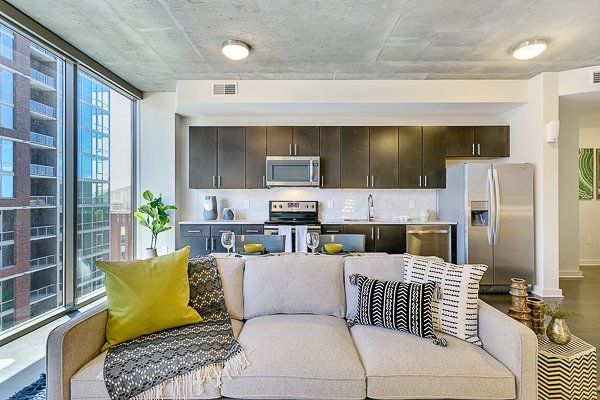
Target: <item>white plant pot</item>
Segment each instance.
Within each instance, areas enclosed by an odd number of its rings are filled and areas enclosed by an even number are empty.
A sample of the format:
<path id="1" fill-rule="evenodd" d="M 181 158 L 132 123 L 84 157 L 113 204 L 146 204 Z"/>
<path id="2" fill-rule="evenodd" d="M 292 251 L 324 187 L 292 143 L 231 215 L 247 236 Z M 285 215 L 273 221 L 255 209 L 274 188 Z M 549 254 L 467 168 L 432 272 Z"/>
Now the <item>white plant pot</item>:
<path id="1" fill-rule="evenodd" d="M 144 251 L 144 259 L 154 258 L 158 256 L 156 248 L 146 248 Z"/>

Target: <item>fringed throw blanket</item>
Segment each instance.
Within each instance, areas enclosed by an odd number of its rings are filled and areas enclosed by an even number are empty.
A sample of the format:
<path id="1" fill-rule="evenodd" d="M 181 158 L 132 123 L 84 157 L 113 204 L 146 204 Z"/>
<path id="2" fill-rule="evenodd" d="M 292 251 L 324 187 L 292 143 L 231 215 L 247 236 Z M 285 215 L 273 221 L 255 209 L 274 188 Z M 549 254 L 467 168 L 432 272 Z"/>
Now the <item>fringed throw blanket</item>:
<path id="1" fill-rule="evenodd" d="M 203 322 L 176 328 L 140 337 L 112 347 L 108 351 L 104 366 L 104 380 L 111 399 L 162 399 L 166 397 L 181 399 L 188 399 L 204 392 L 204 388 L 207 383 L 220 387 L 223 374 L 228 377 L 235 376 L 246 367 L 248 362 L 240 345 L 234 338 L 230 318 L 225 305 L 221 281 L 218 272 L 215 259 L 212 257 L 190 258 L 188 269 L 190 284 L 190 305 L 195 308 L 203 318 Z"/>

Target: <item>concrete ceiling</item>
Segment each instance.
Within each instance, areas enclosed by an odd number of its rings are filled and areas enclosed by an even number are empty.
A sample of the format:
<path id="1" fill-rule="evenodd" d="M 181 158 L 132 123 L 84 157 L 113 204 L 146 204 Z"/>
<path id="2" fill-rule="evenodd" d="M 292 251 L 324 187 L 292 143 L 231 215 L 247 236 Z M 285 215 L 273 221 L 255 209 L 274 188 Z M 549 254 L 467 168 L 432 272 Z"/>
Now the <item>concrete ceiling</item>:
<path id="1" fill-rule="evenodd" d="M 600 64 L 600 0 L 268 0 L 64 0 L 49 2 L 45 0 L 7 0 L 13 5 L 65 39 L 143 91 L 173 91 L 177 80 L 202 79 L 525 79 L 546 71 L 557 71 Z M 544 37 L 551 41 L 548 50 L 533 61 L 517 61 L 507 52 L 513 45 L 532 37 Z M 221 41 L 238 37 L 253 46 L 248 59 L 236 62 L 225 59 L 220 52 Z"/>

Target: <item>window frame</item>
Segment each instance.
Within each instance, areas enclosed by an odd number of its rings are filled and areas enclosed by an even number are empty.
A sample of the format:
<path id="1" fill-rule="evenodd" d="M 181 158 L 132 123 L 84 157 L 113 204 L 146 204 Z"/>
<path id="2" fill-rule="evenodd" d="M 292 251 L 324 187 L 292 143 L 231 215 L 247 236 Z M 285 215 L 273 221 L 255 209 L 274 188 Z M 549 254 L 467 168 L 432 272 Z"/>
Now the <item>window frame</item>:
<path id="1" fill-rule="evenodd" d="M 142 97 L 142 92 L 76 49 L 56 37 L 47 37 L 39 36 L 36 30 L 32 30 L 31 26 L 37 25 L 45 32 L 43 27 L 24 15 L 17 15 L 18 10 L 6 10 L 6 4 L 0 4 L 0 23 L 13 31 L 13 45 L 15 41 L 15 34 L 22 35 L 32 43 L 49 51 L 64 61 L 63 92 L 62 104 L 64 120 L 62 136 L 63 143 L 62 164 L 63 181 L 62 186 L 63 203 L 62 222 L 63 233 L 62 254 L 56 255 L 63 258 L 62 279 L 56 282 L 59 288 L 62 284 L 62 305 L 0 333 L 0 346 L 18 338 L 50 322 L 98 300 L 106 296 L 104 288 L 81 298 L 76 298 L 77 235 L 77 178 L 77 157 L 78 153 L 77 126 L 78 117 L 77 98 L 78 88 L 77 75 L 79 71 L 106 85 L 131 101 L 131 212 L 136 209 L 138 149 L 138 125 L 139 101 Z M 132 255 L 136 254 L 137 240 L 135 226 L 135 219 L 131 217 L 131 243 Z M 92 154 L 95 149 L 104 155 L 106 151 L 102 142 L 102 149 L 98 149 L 94 142 L 100 138 L 92 137 Z M 90 65 L 98 67 L 99 72 L 88 66 Z M 13 129 L 14 127 L 14 97 L 13 99 Z M 47 31 L 48 36 L 54 36 L 51 32 Z M 14 146 L 13 148 L 13 165 L 14 163 Z M 3 40 L 0 36 L 0 47 Z M 16 24 L 15 16 L 19 17 Z M 56 86 L 61 82 L 57 79 Z M 13 46 L 13 60 L 15 51 Z"/>

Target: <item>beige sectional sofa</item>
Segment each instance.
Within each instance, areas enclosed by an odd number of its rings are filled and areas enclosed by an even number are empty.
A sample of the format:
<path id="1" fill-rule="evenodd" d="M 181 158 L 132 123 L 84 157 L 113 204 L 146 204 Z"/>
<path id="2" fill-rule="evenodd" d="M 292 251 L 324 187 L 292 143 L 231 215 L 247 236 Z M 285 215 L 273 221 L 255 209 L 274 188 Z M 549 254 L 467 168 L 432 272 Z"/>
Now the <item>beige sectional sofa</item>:
<path id="1" fill-rule="evenodd" d="M 356 305 L 356 288 L 348 284 L 348 276 L 354 272 L 380 279 L 401 280 L 403 275 L 403 256 L 372 256 L 350 257 L 286 255 L 274 257 L 253 258 L 246 261 L 236 258 L 218 259 L 227 304 L 236 336 L 246 352 L 251 365 L 238 376 L 224 381 L 220 389 L 208 385 L 200 398 L 305 399 L 503 399 L 534 400 L 537 396 L 536 360 L 537 356 L 536 336 L 528 329 L 482 301 L 479 310 L 481 348 L 447 335 L 448 347 L 434 346 L 431 341 L 404 333 L 382 328 L 358 325 L 348 328 L 345 318 L 352 318 Z M 103 355 L 98 353 L 105 339 L 106 305 L 89 311 L 54 330 L 49 337 L 47 353 L 48 375 L 47 399 L 109 399 L 102 377 Z"/>

